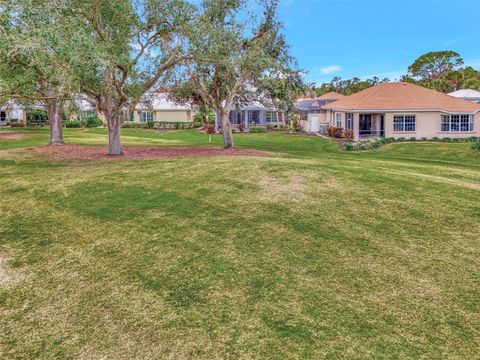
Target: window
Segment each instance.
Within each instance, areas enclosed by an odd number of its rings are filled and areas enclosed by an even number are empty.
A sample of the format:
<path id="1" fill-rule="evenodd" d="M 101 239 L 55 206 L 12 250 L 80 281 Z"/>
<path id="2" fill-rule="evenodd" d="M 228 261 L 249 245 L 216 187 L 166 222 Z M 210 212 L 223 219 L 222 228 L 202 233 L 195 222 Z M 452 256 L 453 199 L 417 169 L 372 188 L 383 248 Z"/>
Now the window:
<path id="1" fill-rule="evenodd" d="M 267 123 L 277 123 L 282 122 L 283 118 L 282 117 L 283 113 L 282 112 L 270 111 L 266 111 L 265 114 L 265 119 Z"/>
<path id="2" fill-rule="evenodd" d="M 441 132 L 463 132 L 474 131 L 474 121 L 472 115 L 441 115 Z"/>
<path id="3" fill-rule="evenodd" d="M 346 130 L 353 130 L 353 124 L 354 114 L 352 113 L 347 113 L 346 116 Z"/>
<path id="4" fill-rule="evenodd" d="M 270 111 L 266 111 L 265 114 L 265 118 L 267 123 L 276 122 L 276 116 L 275 112 Z"/>
<path id="5" fill-rule="evenodd" d="M 153 112 L 141 112 L 139 113 L 140 117 L 140 122 L 152 122 L 153 120 Z"/>
<path id="6" fill-rule="evenodd" d="M 134 121 L 134 112 L 132 112 L 134 111 L 130 112 L 129 117 L 129 121 L 132 122 Z"/>
<path id="7" fill-rule="evenodd" d="M 337 113 L 336 116 L 336 127 L 341 128 L 342 126 L 342 115 L 341 113 Z"/>
<path id="8" fill-rule="evenodd" d="M 395 115 L 394 118 L 394 131 L 397 132 L 415 132 L 416 130 L 416 116 L 414 115 Z"/>
<path id="9" fill-rule="evenodd" d="M 6 116 L 6 112 L 4 111 L 0 111 L 0 121 L 3 122 L 7 120 Z"/>

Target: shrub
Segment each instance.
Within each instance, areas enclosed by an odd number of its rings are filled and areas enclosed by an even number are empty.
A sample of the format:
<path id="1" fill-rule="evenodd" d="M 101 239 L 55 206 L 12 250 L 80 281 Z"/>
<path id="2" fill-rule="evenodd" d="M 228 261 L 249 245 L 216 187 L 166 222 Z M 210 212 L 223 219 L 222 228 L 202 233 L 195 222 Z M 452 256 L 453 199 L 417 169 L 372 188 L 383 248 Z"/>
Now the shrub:
<path id="1" fill-rule="evenodd" d="M 475 141 L 472 142 L 472 149 L 478 152 L 480 152 L 480 138 L 476 138 Z"/>
<path id="2" fill-rule="evenodd" d="M 412 137 L 411 136 L 410 141 L 416 141 L 417 140 L 416 137 Z"/>
<path id="3" fill-rule="evenodd" d="M 146 124 L 146 128 L 151 129 L 153 129 L 155 124 L 154 123 L 153 121 L 148 121 Z"/>
<path id="4" fill-rule="evenodd" d="M 86 120 L 86 127 L 91 128 L 98 127 L 103 125 L 103 121 L 98 118 L 99 117 L 93 116 L 88 116 Z"/>
<path id="5" fill-rule="evenodd" d="M 11 119 L 10 118 L 9 123 L 12 128 L 16 128 L 25 127 L 25 124 L 17 119 Z"/>
<path id="6" fill-rule="evenodd" d="M 345 130 L 343 133 L 343 137 L 348 140 L 352 140 L 353 138 L 353 131 L 349 130 Z"/>
<path id="7" fill-rule="evenodd" d="M 67 120 L 69 121 L 64 121 L 63 123 L 66 128 L 81 128 L 84 123 L 81 121 L 73 121 Z"/>
<path id="8" fill-rule="evenodd" d="M 429 140 L 425 137 L 422 137 L 421 139 L 422 141 L 426 141 Z"/>
<path id="9" fill-rule="evenodd" d="M 328 134 L 330 137 L 341 138 L 343 135 L 343 128 L 339 127 L 329 127 L 327 130 Z"/>
<path id="10" fill-rule="evenodd" d="M 249 132 L 252 133 L 266 133 L 267 131 L 266 127 L 260 126 L 253 126 L 249 127 Z"/>
<path id="11" fill-rule="evenodd" d="M 347 151 L 351 151 L 355 150 L 355 148 L 354 144 L 348 143 L 347 142 L 344 146 L 344 150 Z"/>

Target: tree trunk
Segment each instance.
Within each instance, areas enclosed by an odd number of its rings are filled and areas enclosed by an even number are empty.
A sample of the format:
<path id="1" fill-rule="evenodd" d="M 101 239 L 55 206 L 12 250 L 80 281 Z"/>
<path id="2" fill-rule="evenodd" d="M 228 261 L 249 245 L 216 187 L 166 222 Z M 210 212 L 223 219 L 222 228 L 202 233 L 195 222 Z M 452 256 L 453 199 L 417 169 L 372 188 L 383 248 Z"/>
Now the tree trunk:
<path id="1" fill-rule="evenodd" d="M 59 103 L 55 100 L 49 100 L 47 104 L 50 133 L 50 138 L 49 145 L 62 145 L 64 144 L 62 127 L 61 120 L 60 107 Z"/>
<path id="2" fill-rule="evenodd" d="M 234 148 L 233 138 L 232 133 L 232 128 L 229 117 L 229 112 L 225 112 L 227 113 L 222 113 L 221 117 L 222 125 L 222 129 L 224 144 L 224 148 L 226 149 L 230 148 Z"/>
<path id="3" fill-rule="evenodd" d="M 109 155 L 114 156 L 120 156 L 124 155 L 121 144 L 120 139 L 120 135 L 121 123 L 118 118 L 107 117 L 108 124 L 109 136 Z"/>

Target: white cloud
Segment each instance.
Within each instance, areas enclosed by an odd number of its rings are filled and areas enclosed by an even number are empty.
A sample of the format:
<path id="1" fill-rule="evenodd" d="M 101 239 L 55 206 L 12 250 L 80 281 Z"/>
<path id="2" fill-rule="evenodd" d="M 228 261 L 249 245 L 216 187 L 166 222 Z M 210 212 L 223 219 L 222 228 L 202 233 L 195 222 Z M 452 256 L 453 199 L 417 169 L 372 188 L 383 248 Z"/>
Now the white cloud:
<path id="1" fill-rule="evenodd" d="M 322 75 L 326 75 L 334 73 L 340 72 L 344 69 L 339 65 L 329 65 L 331 66 L 327 66 L 320 68 L 320 72 Z"/>

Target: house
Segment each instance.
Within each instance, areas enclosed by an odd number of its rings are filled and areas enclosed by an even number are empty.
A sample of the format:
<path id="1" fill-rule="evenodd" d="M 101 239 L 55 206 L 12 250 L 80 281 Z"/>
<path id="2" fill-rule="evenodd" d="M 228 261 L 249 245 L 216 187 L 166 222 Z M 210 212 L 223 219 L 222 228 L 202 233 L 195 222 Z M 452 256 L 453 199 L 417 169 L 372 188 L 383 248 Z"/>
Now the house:
<path id="1" fill-rule="evenodd" d="M 334 92 L 330 92 L 315 99 L 299 99 L 296 104 L 296 111 L 300 116 L 301 126 L 304 131 L 311 132 L 317 132 L 321 130 L 322 125 L 328 126 L 328 122 L 326 116 L 326 110 L 323 109 L 324 106 L 345 97 L 344 95 Z"/>
<path id="2" fill-rule="evenodd" d="M 323 106 L 330 125 L 353 131 L 354 140 L 369 137 L 415 138 L 419 139 L 438 137 L 465 138 L 480 135 L 479 125 L 480 121 L 480 104 L 453 97 L 433 90 L 409 83 L 398 82 L 380 84 Z"/>
<path id="3" fill-rule="evenodd" d="M 156 95 L 145 97 L 142 101 L 129 116 L 130 122 L 146 122 L 150 121 L 161 122 L 193 122 L 192 107 L 189 105 L 178 104 L 170 100 L 167 93 L 156 93 Z M 8 125 L 14 119 L 27 124 L 33 124 L 40 125 L 49 122 L 44 106 L 37 105 L 27 108 L 19 104 L 9 101 L 5 106 L 0 108 L 0 125 Z M 102 113 L 98 111 L 86 100 L 76 100 L 71 105 L 71 109 L 66 112 L 66 119 L 81 121 L 86 119 L 91 116 L 96 116 L 104 121 L 106 120 Z"/>
<path id="4" fill-rule="evenodd" d="M 283 125 L 285 122 L 284 113 L 272 107 L 268 107 L 259 102 L 254 102 L 250 104 L 242 106 L 229 112 L 230 120 L 233 128 L 239 128 L 243 126 L 247 132 L 250 126 L 265 126 L 270 125 L 274 126 Z M 215 119 L 215 125 L 217 130 L 221 128 L 221 118 L 217 115 Z"/>
<path id="5" fill-rule="evenodd" d="M 179 104 L 169 99 L 169 94 L 165 92 L 161 92 L 154 95 L 144 97 L 141 103 L 137 105 L 134 112 L 130 114 L 130 121 L 137 122 L 148 122 L 152 121 L 157 122 L 193 122 L 192 106 L 185 104 Z"/>
<path id="6" fill-rule="evenodd" d="M 448 95 L 477 103 L 480 103 L 480 91 L 478 91 L 471 89 L 462 89 L 449 93 Z"/>
<path id="7" fill-rule="evenodd" d="M 190 105 L 178 104 L 169 99 L 169 94 L 165 92 L 160 92 L 153 95 L 146 95 L 142 100 L 130 114 L 128 122 L 185 122 L 192 122 L 193 118 L 192 113 L 193 109 Z M 72 120 L 84 120 L 90 116 L 97 116 L 105 122 L 105 118 L 102 113 L 97 111 L 90 103 L 84 100 L 82 100 L 76 103 L 77 110 L 73 115 Z"/>
<path id="8" fill-rule="evenodd" d="M 19 104 L 13 101 L 9 101 L 4 104 L 4 106 L 0 107 L 0 125 L 9 125 L 12 121 L 21 122 L 26 122 L 27 118 L 27 112 L 25 108 Z"/>

